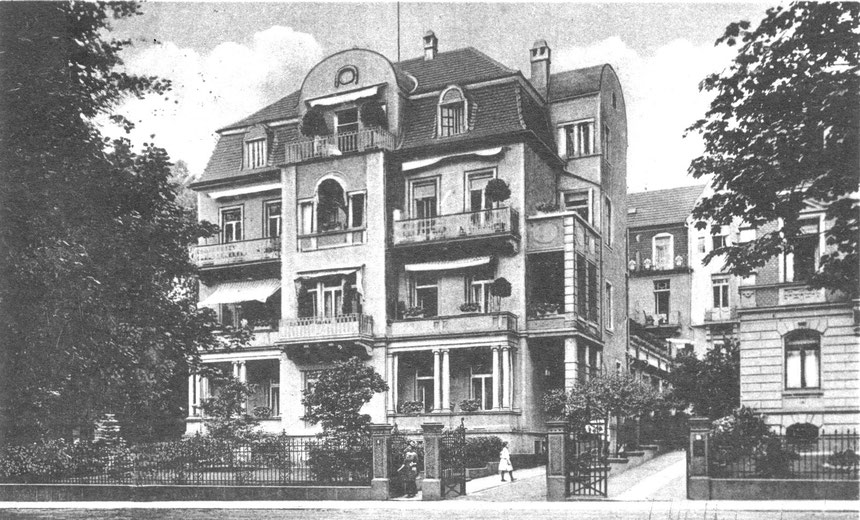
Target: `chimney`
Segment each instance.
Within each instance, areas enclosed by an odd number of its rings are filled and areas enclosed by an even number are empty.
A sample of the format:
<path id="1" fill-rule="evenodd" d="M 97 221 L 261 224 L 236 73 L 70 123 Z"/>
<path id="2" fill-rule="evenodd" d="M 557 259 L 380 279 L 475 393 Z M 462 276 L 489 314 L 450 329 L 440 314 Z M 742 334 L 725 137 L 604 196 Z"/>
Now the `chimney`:
<path id="1" fill-rule="evenodd" d="M 547 100 L 549 88 L 550 76 L 551 50 L 545 40 L 538 40 L 533 45 L 530 51 L 531 73 L 530 81 L 537 91 Z"/>
<path id="2" fill-rule="evenodd" d="M 438 51 L 438 40 L 436 36 L 432 30 L 428 30 L 425 34 L 423 38 L 424 52 L 424 60 L 432 60 L 435 58 Z"/>

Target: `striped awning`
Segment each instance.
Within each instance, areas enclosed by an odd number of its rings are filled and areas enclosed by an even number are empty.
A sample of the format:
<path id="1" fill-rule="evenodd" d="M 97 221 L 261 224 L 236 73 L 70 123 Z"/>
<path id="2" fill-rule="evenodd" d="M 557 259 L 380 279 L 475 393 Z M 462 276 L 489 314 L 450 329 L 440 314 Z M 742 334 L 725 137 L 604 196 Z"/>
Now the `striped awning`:
<path id="1" fill-rule="evenodd" d="M 198 303 L 198 307 L 205 307 L 220 304 L 238 303 L 248 301 L 257 301 L 264 303 L 276 292 L 282 287 L 279 279 L 264 279 L 262 280 L 255 280 L 228 282 L 218 284 L 213 292 L 203 300 Z"/>
<path id="2" fill-rule="evenodd" d="M 375 86 L 336 95 L 309 100 L 308 103 L 311 106 L 332 106 L 344 103 L 358 100 L 363 98 L 375 96 L 378 92 L 380 86 Z"/>
<path id="3" fill-rule="evenodd" d="M 489 264 L 492 260 L 492 256 L 483 256 L 479 257 L 473 257 L 455 260 L 419 263 L 406 265 L 405 270 L 409 272 L 418 272 L 437 271 L 461 269 L 483 266 Z"/>

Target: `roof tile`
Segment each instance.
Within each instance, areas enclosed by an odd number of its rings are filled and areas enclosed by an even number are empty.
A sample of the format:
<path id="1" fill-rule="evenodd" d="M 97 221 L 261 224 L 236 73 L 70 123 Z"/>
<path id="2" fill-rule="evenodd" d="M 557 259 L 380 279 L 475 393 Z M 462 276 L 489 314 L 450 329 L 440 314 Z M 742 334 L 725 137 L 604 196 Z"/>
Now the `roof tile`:
<path id="1" fill-rule="evenodd" d="M 634 228 L 670 224 L 683 223 L 690 215 L 698 199 L 705 189 L 705 185 L 698 185 L 676 188 L 633 193 L 629 193 L 627 197 L 628 214 L 627 219 L 629 228 Z"/>

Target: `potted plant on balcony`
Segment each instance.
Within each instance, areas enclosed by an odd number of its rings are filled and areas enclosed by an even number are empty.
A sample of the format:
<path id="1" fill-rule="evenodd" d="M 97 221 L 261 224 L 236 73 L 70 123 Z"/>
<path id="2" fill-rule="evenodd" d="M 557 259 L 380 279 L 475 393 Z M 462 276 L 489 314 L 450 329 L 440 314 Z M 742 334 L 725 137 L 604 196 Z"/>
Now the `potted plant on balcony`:
<path id="1" fill-rule="evenodd" d="M 361 106 L 360 115 L 361 124 L 366 128 L 381 129 L 388 129 L 388 117 L 381 104 L 376 101 L 368 101 Z"/>
<path id="2" fill-rule="evenodd" d="M 510 186 L 503 179 L 494 178 L 489 180 L 485 188 L 485 195 L 487 199 L 494 204 L 506 201 L 510 198 L 511 194 Z M 506 224 L 505 221 L 501 220 L 494 223 L 493 228 L 498 232 L 504 232 Z M 493 214 L 491 211 L 486 212 L 489 221 Z"/>
<path id="3" fill-rule="evenodd" d="M 500 310 L 500 299 L 509 297 L 512 293 L 512 285 L 506 278 L 500 277 L 493 281 L 490 287 L 490 291 L 493 296 L 496 297 L 496 308 Z"/>
<path id="4" fill-rule="evenodd" d="M 326 121 L 324 112 L 319 107 L 311 107 L 305 113 L 302 119 L 302 123 L 300 129 L 303 135 L 313 138 L 313 154 L 316 155 L 320 154 L 322 150 L 322 137 L 331 135 L 331 132 Z"/>
<path id="5" fill-rule="evenodd" d="M 420 401 L 404 401 L 400 407 L 400 413 L 414 415 L 416 415 L 424 412 L 424 403 Z"/>
<path id="6" fill-rule="evenodd" d="M 460 305 L 460 310 L 465 313 L 475 313 L 480 312 L 480 304 L 476 302 L 467 302 Z"/>
<path id="7" fill-rule="evenodd" d="M 558 212 L 560 208 L 556 202 L 552 201 L 545 201 L 536 205 L 536 211 L 539 213 L 551 213 Z"/>
<path id="8" fill-rule="evenodd" d="M 558 313 L 559 305 L 558 303 L 550 302 L 536 302 L 530 305 L 529 314 L 532 316 L 543 317 L 549 315 L 555 315 Z"/>
<path id="9" fill-rule="evenodd" d="M 465 399 L 460 402 L 460 407 L 461 411 L 466 412 L 473 412 L 477 411 L 481 409 L 481 402 L 477 399 Z"/>
<path id="10" fill-rule="evenodd" d="M 419 306 L 414 306 L 406 309 L 403 313 L 404 318 L 409 319 L 416 319 L 424 317 L 425 311 L 423 307 Z"/>

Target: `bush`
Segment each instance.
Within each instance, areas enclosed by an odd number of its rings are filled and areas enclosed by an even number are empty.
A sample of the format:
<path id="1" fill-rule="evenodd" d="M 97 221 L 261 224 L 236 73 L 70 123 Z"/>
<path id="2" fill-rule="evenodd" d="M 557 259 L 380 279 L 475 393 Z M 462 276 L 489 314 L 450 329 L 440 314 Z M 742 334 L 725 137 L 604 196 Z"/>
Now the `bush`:
<path id="1" fill-rule="evenodd" d="M 386 113 L 378 102 L 374 101 L 368 101 L 362 105 L 360 112 L 360 118 L 364 127 L 369 128 L 375 128 L 388 129 L 388 118 Z"/>
<path id="2" fill-rule="evenodd" d="M 331 131 L 328 126 L 323 111 L 316 107 L 310 107 L 303 117 L 300 132 L 307 137 L 326 136 L 330 135 Z"/>
<path id="3" fill-rule="evenodd" d="M 372 448 L 370 442 L 364 442 L 356 444 L 348 444 L 334 438 L 329 437 L 322 439 L 310 447 L 308 461 L 309 468 L 314 480 L 320 482 L 363 482 L 369 480 L 372 472 Z"/>
<path id="4" fill-rule="evenodd" d="M 109 469 L 121 472 L 125 461 L 130 460 L 129 452 L 124 444 L 110 448 L 99 442 L 92 443 L 87 441 L 71 443 L 62 439 L 42 440 L 28 445 L 4 447 L 0 455 L 0 481 L 29 483 L 48 482 L 66 478 L 82 477 L 102 474 Z"/>
<path id="5" fill-rule="evenodd" d="M 461 411 L 466 412 L 472 412 L 476 411 L 480 409 L 480 401 L 476 399 L 465 399 L 460 402 L 460 407 Z"/>
<path id="6" fill-rule="evenodd" d="M 424 403 L 420 401 L 404 401 L 400 407 L 400 412 L 406 414 L 418 414 L 424 412 Z"/>
<path id="7" fill-rule="evenodd" d="M 465 466 L 468 468 L 476 468 L 485 467 L 488 462 L 494 462 L 499 460 L 499 455 L 502 449 L 502 439 L 496 436 L 480 436 L 478 437 L 467 437 L 464 450 L 465 460 Z"/>

